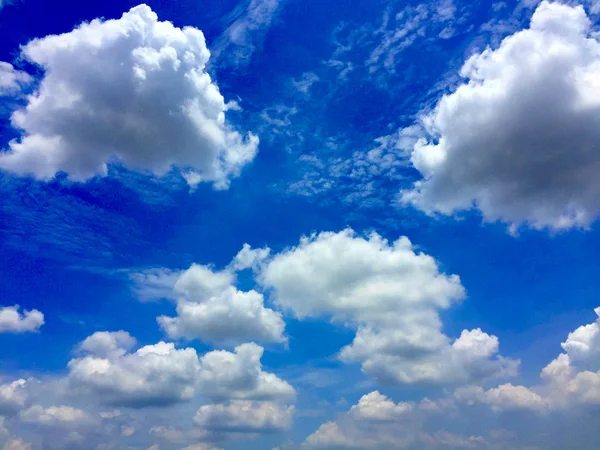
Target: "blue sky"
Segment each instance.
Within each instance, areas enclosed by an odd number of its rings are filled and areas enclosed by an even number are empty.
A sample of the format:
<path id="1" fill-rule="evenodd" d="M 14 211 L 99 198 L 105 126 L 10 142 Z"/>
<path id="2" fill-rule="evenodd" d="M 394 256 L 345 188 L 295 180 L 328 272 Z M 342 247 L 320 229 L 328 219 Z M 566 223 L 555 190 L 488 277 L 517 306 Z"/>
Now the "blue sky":
<path id="1" fill-rule="evenodd" d="M 598 1 L 551 3 L 532 0 L 488 2 L 309 1 L 279 0 L 165 2 L 0 0 L 0 442 L 6 450 L 69 449 L 352 449 L 410 448 L 538 449 L 595 448 L 600 395 L 599 249 L 600 171 L 600 54 Z"/>

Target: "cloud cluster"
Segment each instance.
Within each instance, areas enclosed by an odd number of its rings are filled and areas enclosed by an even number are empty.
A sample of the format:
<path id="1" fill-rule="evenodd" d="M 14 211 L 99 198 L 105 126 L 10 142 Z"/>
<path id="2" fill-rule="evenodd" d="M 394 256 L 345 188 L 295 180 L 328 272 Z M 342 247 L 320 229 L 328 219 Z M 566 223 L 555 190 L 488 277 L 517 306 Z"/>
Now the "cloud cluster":
<path id="1" fill-rule="evenodd" d="M 146 345 L 134 351 L 135 341 L 127 332 L 110 332 L 98 332 L 87 338 L 77 347 L 84 354 L 73 359 L 68 363 L 69 373 L 67 379 L 70 387 L 76 391 L 91 395 L 103 404 L 136 408 L 152 406 L 166 406 L 190 400 L 197 394 L 216 400 L 239 399 L 266 400 L 279 399 L 294 399 L 295 391 L 289 384 L 272 374 L 262 370 L 260 361 L 264 348 L 252 343 L 243 344 L 235 348 L 233 353 L 221 350 L 209 352 L 199 358 L 195 350 L 191 348 L 177 349 L 173 343 L 160 342 L 154 345 Z"/>
<path id="2" fill-rule="evenodd" d="M 0 167 L 21 174 L 30 174 L 47 181 L 63 170 L 73 180 L 84 180 L 97 175 L 106 175 L 108 163 L 119 161 L 133 168 L 163 174 L 175 166 L 188 172 L 186 178 L 196 185 L 199 181 L 213 182 L 216 188 L 226 188 L 231 177 L 238 175 L 241 169 L 255 157 L 259 138 L 251 134 L 242 137 L 226 120 L 227 105 L 217 86 L 205 70 L 210 55 L 202 31 L 192 27 L 177 28 L 169 22 L 161 22 L 147 5 L 139 5 L 115 20 L 95 20 L 82 24 L 70 32 L 33 40 L 22 48 L 22 56 L 45 71 L 35 93 L 29 97 L 25 108 L 14 113 L 11 119 L 12 127 L 22 131 L 22 136 L 9 144 L 8 151 L 0 155 Z"/>
<path id="3" fill-rule="evenodd" d="M 600 44 L 590 28 L 591 24 L 582 6 L 571 6 L 543 1 L 537 8 L 531 19 L 530 27 L 506 37 L 497 49 L 488 49 L 471 57 L 463 66 L 460 75 L 468 80 L 451 93 L 442 97 L 432 112 L 422 117 L 421 122 L 428 136 L 419 140 L 412 150 L 411 161 L 424 177 L 412 189 L 401 192 L 401 202 L 415 206 L 428 213 L 452 214 L 458 211 L 478 208 L 485 220 L 506 222 L 515 228 L 524 223 L 533 228 L 548 228 L 556 230 L 589 226 L 600 213 L 600 182 L 597 174 L 600 169 L 600 154 L 597 143 L 600 138 L 600 99 L 598 95 L 600 58 Z"/>
<path id="4" fill-rule="evenodd" d="M 540 448 L 551 449 L 574 448 L 593 448 L 598 439 L 597 424 L 597 409 L 600 403 L 600 307 L 595 310 L 598 320 L 573 330 L 561 345 L 564 351 L 541 371 L 541 383 L 530 387 L 508 383 L 489 388 L 476 384 L 458 387 L 451 395 L 430 400 L 395 402 L 377 390 L 361 397 L 358 402 L 334 421 L 325 422 L 305 440 L 302 447 L 320 449 L 382 449 L 386 448 L 427 449 L 521 449 Z M 573 433 L 567 432 L 572 426 L 578 430 Z M 497 429 L 500 424 L 507 428 Z M 450 425 L 454 430 L 445 430 Z"/>
<path id="5" fill-rule="evenodd" d="M 197 339 L 211 344 L 234 345 L 250 341 L 284 343 L 288 340 L 284 334 L 285 324 L 280 313 L 264 306 L 264 295 L 255 290 L 243 291 L 236 288 L 236 271 L 247 269 L 255 266 L 268 255 L 268 249 L 252 250 L 249 246 L 245 246 L 225 270 L 216 271 L 210 266 L 193 264 L 185 271 L 176 271 L 165 269 L 152 269 L 148 271 L 132 274 L 133 290 L 143 302 L 161 298 L 169 298 L 176 303 L 177 317 L 161 316 L 157 318 L 159 325 L 171 339 Z"/>
<path id="6" fill-rule="evenodd" d="M 241 291 L 234 286 L 235 274 L 229 271 L 214 272 L 210 267 L 194 264 L 180 275 L 174 286 L 174 296 L 176 300 L 177 317 L 160 316 L 157 321 L 170 338 L 198 339 L 206 342 L 226 344 L 245 342 L 251 340 L 282 343 L 286 341 L 284 334 L 285 324 L 280 313 L 265 307 L 263 295 L 255 290 Z M 254 264 L 246 260 L 237 259 L 236 264 L 239 269 L 244 264 Z"/>
<path id="7" fill-rule="evenodd" d="M 28 311 L 26 309 L 22 315 L 19 311 L 19 305 L 14 306 L 4 307 L 0 307 L 0 333 L 7 332 L 13 333 L 38 332 L 40 328 L 44 323 L 44 314 L 35 309 Z"/>
<path id="8" fill-rule="evenodd" d="M 12 382 L 4 384 L 0 384 L 0 416 L 8 416 L 19 412 L 25 405 L 27 398 L 26 383 L 28 382 L 24 379 L 19 379 Z"/>
<path id="9" fill-rule="evenodd" d="M 342 349 L 339 355 L 342 361 L 360 363 L 364 372 L 381 382 L 395 384 L 426 383 L 462 383 L 494 376 L 514 375 L 518 362 L 498 356 L 498 339 L 479 330 L 464 330 L 459 338 L 454 340 L 443 334 L 439 313 L 464 298 L 465 292 L 458 276 L 442 274 L 434 257 L 416 251 L 408 238 L 403 237 L 391 243 L 375 233 L 364 239 L 348 229 L 338 233 L 325 232 L 301 239 L 299 245 L 275 255 L 264 264 L 258 277 L 261 283 L 272 291 L 275 303 L 282 308 L 291 311 L 300 319 L 312 316 L 324 316 L 357 328 L 356 336 L 352 344 Z"/>
<path id="10" fill-rule="evenodd" d="M 594 323 L 582 326 L 571 332 L 561 346 L 564 352 L 544 367 L 540 374 L 541 382 L 531 387 L 507 384 L 485 390 L 480 386 L 467 386 L 458 388 L 454 393 L 454 397 L 458 402 L 468 404 L 484 404 L 490 406 L 495 412 L 504 411 L 526 410 L 542 413 L 549 413 L 553 411 L 561 411 L 589 406 L 600 405 L 600 308 L 596 308 L 595 312 L 598 318 Z"/>

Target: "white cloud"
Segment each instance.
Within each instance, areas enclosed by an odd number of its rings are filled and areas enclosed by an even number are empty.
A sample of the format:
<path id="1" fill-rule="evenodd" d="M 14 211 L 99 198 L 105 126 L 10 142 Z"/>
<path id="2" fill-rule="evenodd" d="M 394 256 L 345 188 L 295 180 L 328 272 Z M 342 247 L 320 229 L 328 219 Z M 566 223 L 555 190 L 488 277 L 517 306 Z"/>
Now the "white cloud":
<path id="1" fill-rule="evenodd" d="M 133 290 L 139 300 L 145 302 L 157 301 L 163 299 L 168 299 L 172 298 L 174 286 L 181 274 L 180 271 L 163 268 L 154 268 L 139 272 L 130 273 L 129 277 L 133 284 Z"/>
<path id="2" fill-rule="evenodd" d="M 32 81 L 32 79 L 27 73 L 17 70 L 9 63 L 0 61 L 0 96 L 14 94 L 19 92 L 22 85 L 26 85 Z M 3 6 L 0 2 L 0 8 Z"/>
<path id="3" fill-rule="evenodd" d="M 465 331 L 453 342 L 443 333 L 439 313 L 462 299 L 465 293 L 458 276 L 441 274 L 434 258 L 423 253 L 417 253 L 408 238 L 403 237 L 391 243 L 374 233 L 367 238 L 357 236 L 350 229 L 337 233 L 326 232 L 302 238 L 299 245 L 274 256 L 265 265 L 259 276 L 260 282 L 273 290 L 274 301 L 281 307 L 292 311 L 301 319 L 310 316 L 329 316 L 334 320 L 357 328 L 356 336 L 352 344 L 342 349 L 340 357 L 344 362 L 360 362 L 364 372 L 382 382 L 399 384 L 423 382 L 440 383 L 462 383 L 493 376 L 514 375 L 518 362 L 498 357 L 498 339 L 479 330 Z"/>
<path id="4" fill-rule="evenodd" d="M 542 2 L 532 16 L 530 27 L 505 38 L 496 50 L 488 49 L 471 57 L 463 66 L 461 74 L 468 81 L 453 92 L 441 98 L 434 110 L 420 121 L 431 137 L 422 139 L 414 146 L 411 161 L 424 177 L 411 188 L 401 193 L 402 202 L 412 204 L 428 213 L 452 214 L 457 211 L 478 208 L 486 220 L 499 220 L 510 224 L 513 229 L 524 223 L 533 228 L 564 229 L 589 226 L 600 213 L 600 180 L 596 175 L 600 169 L 600 153 L 595 149 L 599 136 L 600 102 L 598 69 L 600 65 L 600 44 L 590 32 L 590 23 L 582 6 L 573 7 L 557 3 Z"/>
<path id="5" fill-rule="evenodd" d="M 34 405 L 26 410 L 21 412 L 20 417 L 23 422 L 46 426 L 63 427 L 77 427 L 83 425 L 89 425 L 94 423 L 94 419 L 86 412 L 82 410 L 68 406 L 53 406 L 46 408 L 39 405 Z"/>
<path id="6" fill-rule="evenodd" d="M 479 386 L 469 386 L 461 387 L 455 390 L 454 397 L 460 402 L 469 404 L 482 403 L 490 405 L 494 411 L 500 411 L 526 409 L 539 412 L 545 411 L 567 410 L 580 407 L 585 404 L 600 405 L 600 308 L 595 308 L 595 312 L 598 318 L 594 323 L 581 326 L 569 334 L 565 342 L 561 343 L 564 353 L 560 354 L 543 369 L 540 375 L 542 383 L 529 387 L 506 384 L 486 390 Z"/>
<path id="7" fill-rule="evenodd" d="M 357 405 L 352 406 L 349 412 L 359 420 L 364 420 L 385 421 L 397 419 L 402 416 L 412 411 L 413 407 L 412 403 L 402 402 L 397 404 L 378 391 L 374 391 L 361 397 Z"/>
<path id="8" fill-rule="evenodd" d="M 319 77 L 313 72 L 305 72 L 299 79 L 295 79 L 291 82 L 293 87 L 300 92 L 307 95 L 310 89 L 315 82 L 319 81 Z"/>
<path id="9" fill-rule="evenodd" d="M 26 388 L 27 381 L 24 379 L 18 379 L 18 380 L 5 384 L 0 384 L 0 415 L 11 415 L 16 413 L 24 407 L 28 396 Z"/>
<path id="10" fill-rule="evenodd" d="M 25 310 L 23 314 L 19 313 L 19 305 L 3 307 L 0 308 L 0 333 L 5 332 L 17 333 L 32 332 L 38 332 L 40 327 L 44 324 L 44 315 L 39 311 L 35 309 L 29 311 Z"/>
<path id="11" fill-rule="evenodd" d="M 267 32 L 280 9 L 281 0 L 244 0 L 233 10 L 229 16 L 235 18 L 222 34 L 214 43 L 211 49 L 218 63 L 222 65 L 243 66 L 249 64 L 252 56 L 261 44 Z"/>
<path id="12" fill-rule="evenodd" d="M 420 428 L 413 409 L 413 405 L 409 403 L 395 403 L 377 391 L 365 395 L 346 413 L 342 415 L 335 421 L 326 422 L 307 438 L 302 446 L 312 448 L 366 449 L 404 448 L 415 442 L 420 432 Z"/>
<path id="13" fill-rule="evenodd" d="M 114 358 L 123 356 L 136 345 L 136 339 L 123 330 L 115 332 L 97 332 L 87 338 L 78 345 L 78 349 L 82 352 L 91 354 L 100 358 Z"/>
<path id="14" fill-rule="evenodd" d="M 252 341 L 285 343 L 287 339 L 284 335 L 285 324 L 280 313 L 265 307 L 263 295 L 255 290 L 241 291 L 234 286 L 236 279 L 235 273 L 229 269 L 240 270 L 255 266 L 268 255 L 269 249 L 252 250 L 245 245 L 227 270 L 215 271 L 210 267 L 194 264 L 187 270 L 180 272 L 158 269 L 131 276 L 135 284 L 134 289 L 143 301 L 167 297 L 175 300 L 177 317 L 159 316 L 158 323 L 170 338 L 198 339 L 208 343 L 235 344 Z"/>
<path id="15" fill-rule="evenodd" d="M 32 445 L 28 442 L 24 441 L 20 439 L 15 439 L 9 441 L 4 445 L 3 450 L 30 450 L 32 449 Z"/>
<path id="16" fill-rule="evenodd" d="M 347 229 L 339 233 L 325 232 L 302 238 L 298 246 L 279 253 L 266 265 L 260 276 L 261 282 L 274 290 L 276 303 L 282 307 L 291 310 L 300 318 L 324 314 L 332 314 L 334 318 L 342 320 L 353 317 L 360 321 L 373 320 L 384 320 L 391 314 L 403 312 L 414 305 L 418 308 L 446 308 L 464 296 L 464 290 L 457 275 L 447 276 L 439 272 L 436 261 L 430 256 L 415 252 L 409 238 L 403 237 L 391 244 L 375 232 L 366 239 L 356 235 L 352 230 Z"/>
<path id="17" fill-rule="evenodd" d="M 523 386 L 517 386 L 510 384 L 504 384 L 494 388 L 490 389 L 486 391 L 478 386 L 472 386 L 464 388 L 458 388 L 455 392 L 454 396 L 459 401 L 472 404 L 476 402 L 486 403 L 495 411 L 506 411 L 523 409 L 527 409 L 535 411 L 544 411 L 548 405 L 546 400 L 542 396 Z"/>
<path id="18" fill-rule="evenodd" d="M 270 253 L 270 249 L 268 248 L 252 249 L 249 244 L 244 244 L 243 247 L 234 258 L 232 265 L 233 269 L 237 271 L 248 269 L 258 269 L 261 263 L 267 259 Z"/>
<path id="19" fill-rule="evenodd" d="M 204 355 L 201 359 L 201 368 L 198 378 L 202 393 L 206 396 L 216 400 L 232 399 L 249 400 L 292 400 L 295 396 L 295 391 L 293 387 L 273 374 L 263 371 L 260 360 L 263 354 L 263 348 L 253 343 L 246 343 L 236 347 L 233 353 L 222 350 L 215 350 Z"/>
<path id="20" fill-rule="evenodd" d="M 244 137 L 234 130 L 225 118 L 227 106 L 216 85 L 204 70 L 210 55 L 201 31 L 192 27 L 176 28 L 169 22 L 159 22 L 155 13 L 147 5 L 139 5 L 123 15 L 120 19 L 104 21 L 98 19 L 82 24 L 71 32 L 33 40 L 22 48 L 22 54 L 28 61 L 43 68 L 45 72 L 38 91 L 29 97 L 26 108 L 15 112 L 11 118 L 12 126 L 23 131 L 23 136 L 9 144 L 9 151 L 0 156 L 0 167 L 22 174 L 30 174 L 45 180 L 53 178 L 58 171 L 65 171 L 72 180 L 84 180 L 96 175 L 106 175 L 108 163 L 116 159 L 135 169 L 148 170 L 160 175 L 174 166 L 196 173 L 195 181 L 213 182 L 216 188 L 227 188 L 230 177 L 238 175 L 243 166 L 252 160 L 257 150 L 258 138 L 250 133 Z"/>
<path id="21" fill-rule="evenodd" d="M 68 381 L 73 388 L 89 391 L 97 395 L 99 401 L 106 404 L 135 407 L 168 405 L 191 399 L 195 392 L 197 377 L 200 367 L 196 351 L 191 348 L 177 350 L 172 343 L 159 342 L 158 344 L 145 346 L 132 353 L 128 353 L 125 348 L 107 351 L 107 347 L 99 347 L 99 352 L 95 353 L 96 347 L 87 346 L 87 355 L 73 359 L 68 364 L 69 370 Z M 130 340 L 120 339 L 129 346 Z M 87 339 L 97 340 L 94 335 Z M 115 338 L 113 342 L 120 341 Z"/>
<path id="22" fill-rule="evenodd" d="M 232 399 L 265 400 L 294 399 L 295 393 L 294 388 L 273 374 L 262 370 L 261 361 L 263 348 L 253 343 L 244 344 L 236 347 L 235 352 L 219 351 L 207 352 L 200 359 L 193 348 L 176 349 L 174 344 L 162 342 L 142 347 L 134 352 L 130 351 L 135 341 L 128 334 L 97 332 L 77 347 L 86 354 L 71 360 L 68 365 L 69 371 L 68 378 L 69 386 L 77 392 L 92 394 L 100 403 L 135 408 L 150 406 L 167 406 L 192 399 L 197 394 L 221 401 Z"/>
<path id="23" fill-rule="evenodd" d="M 200 443 L 198 444 L 194 444 L 186 447 L 182 450 L 223 450 L 223 449 L 212 444 L 208 443 Z"/>
<path id="24" fill-rule="evenodd" d="M 222 432 L 262 433 L 288 430 L 291 426 L 294 410 L 293 406 L 282 406 L 273 402 L 255 402 L 242 400 L 231 402 L 227 404 L 203 405 L 197 412 L 194 418 L 195 425 L 211 431 Z"/>

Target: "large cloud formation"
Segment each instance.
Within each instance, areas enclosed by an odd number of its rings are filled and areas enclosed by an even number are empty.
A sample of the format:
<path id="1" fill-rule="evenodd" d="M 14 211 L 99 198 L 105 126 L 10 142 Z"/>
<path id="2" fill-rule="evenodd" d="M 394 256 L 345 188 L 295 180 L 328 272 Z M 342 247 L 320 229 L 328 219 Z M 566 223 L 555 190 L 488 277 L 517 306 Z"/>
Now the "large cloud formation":
<path id="1" fill-rule="evenodd" d="M 600 213 L 600 96 L 598 92 L 600 85 L 600 45 L 582 6 L 573 7 L 556 3 L 541 2 L 531 19 L 530 27 L 505 38 L 496 50 L 488 49 L 471 57 L 464 65 L 460 73 L 468 81 L 440 100 L 433 111 L 422 118 L 422 123 L 429 136 L 418 141 L 412 150 L 411 161 L 424 177 L 412 189 L 401 192 L 401 201 L 414 205 L 428 213 L 452 214 L 457 211 L 475 208 L 480 210 L 485 220 L 506 222 L 515 228 L 524 223 L 533 228 L 564 229 L 589 226 Z"/>
<path id="2" fill-rule="evenodd" d="M 479 330 L 464 330 L 459 338 L 453 341 L 443 333 L 439 313 L 462 299 L 465 293 L 458 276 L 440 273 L 434 257 L 416 252 L 408 238 L 402 237 L 392 244 L 374 232 L 367 238 L 359 237 L 350 229 L 338 233 L 326 232 L 302 238 L 298 246 L 277 254 L 262 264 L 258 277 L 261 283 L 272 290 L 275 302 L 281 307 L 292 311 L 298 317 L 325 316 L 357 328 L 356 336 L 352 344 L 342 349 L 340 357 L 343 361 L 360 363 L 364 372 L 382 382 L 395 384 L 426 383 L 462 383 L 493 376 L 514 375 L 518 362 L 497 356 L 499 346 L 498 339 Z"/>
<path id="3" fill-rule="evenodd" d="M 251 134 L 243 136 L 232 128 L 225 117 L 228 106 L 216 85 L 205 70 L 210 55 L 202 32 L 192 27 L 176 28 L 169 22 L 159 22 L 156 14 L 147 5 L 138 5 L 117 20 L 96 20 L 82 24 L 71 32 L 33 40 L 22 48 L 22 57 L 45 70 L 37 92 L 28 97 L 26 108 L 13 113 L 11 124 L 23 133 L 22 137 L 10 143 L 8 151 L 0 155 L 0 167 L 21 174 L 31 174 L 47 181 L 63 170 L 72 180 L 84 180 L 96 175 L 106 175 L 108 163 L 118 160 L 131 167 L 164 174 L 174 165 L 186 171 L 186 179 L 193 183 L 204 181 L 214 182 L 216 188 L 224 188 L 257 153 L 258 138 Z"/>
<path id="4" fill-rule="evenodd" d="M 600 307 L 594 310 L 598 318 L 595 322 L 576 328 L 561 345 L 564 351 L 542 370 L 539 384 L 529 387 L 521 385 L 504 384 L 486 389 L 480 385 L 460 386 L 450 395 L 431 400 L 395 402 L 378 391 L 364 395 L 356 404 L 336 419 L 325 422 L 305 440 L 301 448 L 330 449 L 376 449 L 395 448 L 418 449 L 521 449 L 540 448 L 556 450 L 567 448 L 594 448 L 598 439 L 597 414 L 600 398 Z"/>

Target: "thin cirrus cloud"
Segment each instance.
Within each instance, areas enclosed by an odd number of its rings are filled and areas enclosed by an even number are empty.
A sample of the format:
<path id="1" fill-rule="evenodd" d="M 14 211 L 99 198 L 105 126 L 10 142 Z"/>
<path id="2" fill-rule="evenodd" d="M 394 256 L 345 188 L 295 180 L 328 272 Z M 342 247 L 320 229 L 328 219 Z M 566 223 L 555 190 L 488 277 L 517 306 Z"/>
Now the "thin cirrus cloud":
<path id="1" fill-rule="evenodd" d="M 420 122 L 426 133 L 412 148 L 411 161 L 424 177 L 411 188 L 401 192 L 400 199 L 403 204 L 411 204 L 429 214 L 452 214 L 461 210 L 478 209 L 486 221 L 501 221 L 510 225 L 513 231 L 523 224 L 536 229 L 547 228 L 554 230 L 588 227 L 600 214 L 600 182 L 597 174 L 600 169 L 600 153 L 597 148 L 600 118 L 600 98 L 597 93 L 600 80 L 598 76 L 600 44 L 591 29 L 591 22 L 582 6 L 572 6 L 543 1 L 537 8 L 531 19 L 530 27 L 506 37 L 497 49 L 488 49 L 469 58 L 459 73 L 466 81 L 453 92 L 442 97 L 432 112 L 421 117 Z"/>
<path id="2" fill-rule="evenodd" d="M 225 119 L 229 107 L 205 68 L 210 56 L 202 31 L 192 27 L 177 28 L 169 22 L 161 22 L 148 6 L 140 5 L 127 12 L 119 19 L 105 21 L 98 19 L 80 25 L 71 32 L 34 39 L 21 49 L 22 58 L 43 69 L 44 73 L 34 94 L 28 97 L 27 106 L 12 113 L 11 125 L 23 134 L 9 143 L 9 149 L 0 155 L 0 168 L 24 175 L 31 175 L 43 180 L 53 179 L 58 172 L 66 172 L 70 179 L 80 181 L 107 174 L 107 165 L 116 160 L 132 168 L 163 175 L 173 167 L 181 168 L 188 183 L 211 182 L 216 188 L 224 189 L 256 155 L 259 138 L 251 133 L 242 135 Z M 8 87 L 14 87 L 21 75 L 2 65 L 2 80 L 10 75 Z"/>

